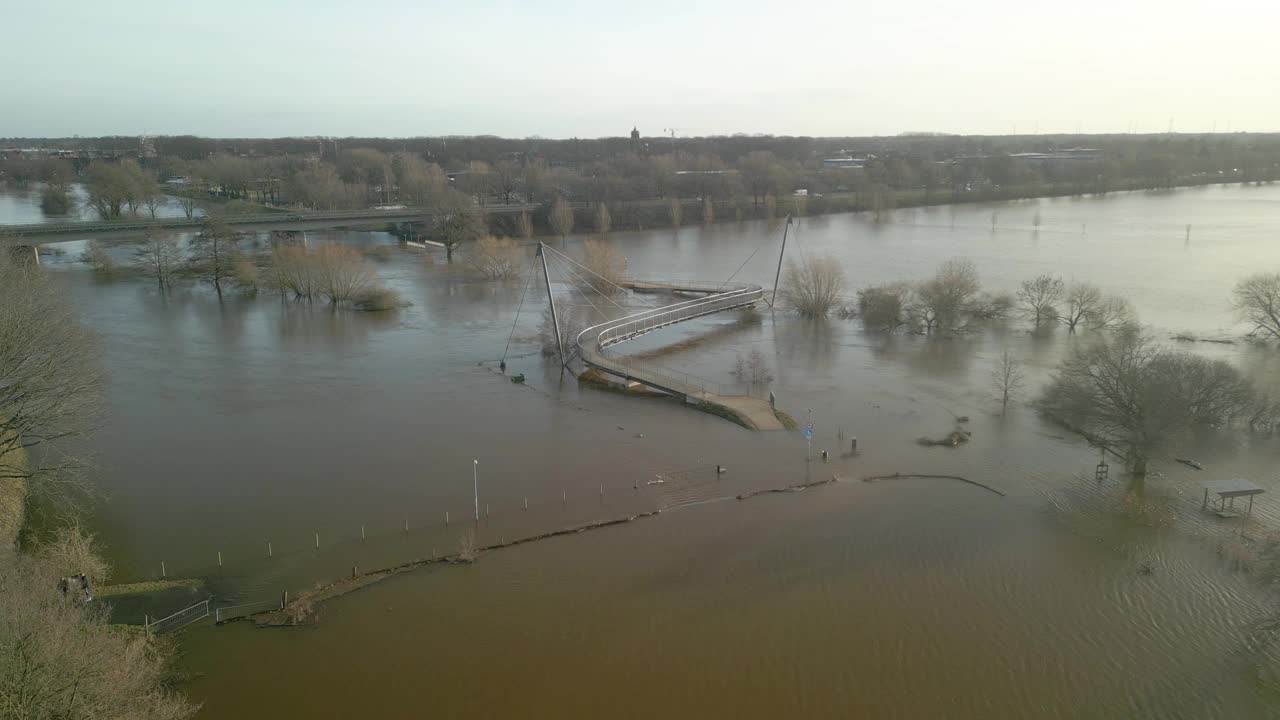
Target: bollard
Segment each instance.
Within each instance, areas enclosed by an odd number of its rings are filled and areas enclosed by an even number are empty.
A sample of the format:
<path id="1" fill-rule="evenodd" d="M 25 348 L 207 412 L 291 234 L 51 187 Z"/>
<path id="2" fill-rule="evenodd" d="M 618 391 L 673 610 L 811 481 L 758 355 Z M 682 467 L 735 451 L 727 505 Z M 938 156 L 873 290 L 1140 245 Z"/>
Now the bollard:
<path id="1" fill-rule="evenodd" d="M 857 453 L 857 444 L 858 442 L 856 436 L 851 439 L 851 452 Z"/>
<path id="2" fill-rule="evenodd" d="M 527 511 L 528 509 L 528 500 L 526 496 L 524 499 L 524 510 Z"/>
<path id="3" fill-rule="evenodd" d="M 287 604 L 288 600 L 288 591 L 286 590 L 282 592 L 281 604 L 279 608 L 284 609 Z"/>
<path id="4" fill-rule="evenodd" d="M 485 508 L 485 515 L 487 518 L 490 514 L 490 507 L 488 503 L 486 503 Z"/>
<path id="5" fill-rule="evenodd" d="M 319 532 L 315 533 L 315 549 L 319 549 L 320 545 L 319 534 L 317 533 Z"/>
<path id="6" fill-rule="evenodd" d="M 406 518 L 404 525 L 404 532 L 407 534 L 409 531 L 409 522 Z"/>
<path id="7" fill-rule="evenodd" d="M 273 557 L 273 551 L 272 544 L 269 540 L 267 543 L 268 556 L 269 558 Z"/>
<path id="8" fill-rule="evenodd" d="M 567 503 L 565 490 L 564 492 L 562 489 L 562 505 Z"/>
<path id="9" fill-rule="evenodd" d="M 447 527 L 450 524 L 449 513 L 447 510 L 445 513 L 445 523 Z"/>
<path id="10" fill-rule="evenodd" d="M 603 487 L 602 483 L 599 487 L 599 494 L 602 498 L 604 494 Z"/>
<path id="11" fill-rule="evenodd" d="M 821 457 L 823 462 L 826 463 L 828 460 L 828 453 L 826 450 L 822 450 L 821 453 Z"/>
<path id="12" fill-rule="evenodd" d="M 436 548 L 434 547 L 433 546 L 431 553 L 431 558 L 434 560 L 438 557 Z"/>
<path id="13" fill-rule="evenodd" d="M 359 566 L 353 565 L 352 570 L 352 578 L 354 578 L 358 576 L 358 567 Z"/>
<path id="14" fill-rule="evenodd" d="M 220 568 L 223 567 L 223 560 L 221 551 L 218 551 L 217 555 L 218 561 L 218 565 Z"/>
<path id="15" fill-rule="evenodd" d="M 167 574 L 166 570 L 165 563 L 164 561 L 161 562 L 162 578 L 167 578 Z"/>
<path id="16" fill-rule="evenodd" d="M 366 538 L 365 526 L 363 525 L 362 524 L 360 528 L 361 532 L 361 538 L 362 542 L 365 542 Z"/>

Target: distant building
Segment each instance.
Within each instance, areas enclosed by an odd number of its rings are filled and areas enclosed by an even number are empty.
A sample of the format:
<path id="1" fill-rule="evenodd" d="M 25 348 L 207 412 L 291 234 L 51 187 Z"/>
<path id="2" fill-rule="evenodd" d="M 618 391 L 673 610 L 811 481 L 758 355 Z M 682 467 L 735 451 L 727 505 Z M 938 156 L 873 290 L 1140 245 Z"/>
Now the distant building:
<path id="1" fill-rule="evenodd" d="M 865 167 L 866 158 L 847 156 L 845 157 L 836 157 L 823 159 L 822 166 L 825 169 L 847 168 L 860 169 Z"/>
<path id="2" fill-rule="evenodd" d="M 1067 148 L 1043 153 L 1033 152 L 1009 154 L 1012 160 L 1028 163 L 1064 162 L 1100 162 L 1106 157 L 1102 150 L 1090 148 Z"/>

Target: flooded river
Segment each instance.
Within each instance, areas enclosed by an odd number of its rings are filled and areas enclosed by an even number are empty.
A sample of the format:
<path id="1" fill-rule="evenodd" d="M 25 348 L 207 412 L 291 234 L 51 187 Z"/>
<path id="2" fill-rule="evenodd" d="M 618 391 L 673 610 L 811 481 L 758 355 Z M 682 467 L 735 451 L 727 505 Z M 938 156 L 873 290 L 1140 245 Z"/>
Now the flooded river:
<path id="1" fill-rule="evenodd" d="M 487 282 L 465 266 L 399 246 L 386 234 L 332 231 L 307 238 L 391 248 L 376 255 L 381 278 L 412 304 L 394 313 L 333 312 L 261 296 L 218 303 L 205 288 L 186 287 L 163 299 L 145 280 L 101 280 L 67 254 L 47 261 L 98 333 L 110 379 L 102 430 L 92 439 L 108 495 L 98 520 L 122 578 L 201 575 L 225 603 L 262 601 L 369 568 L 455 550 L 467 534 L 480 545 L 582 522 L 662 508 L 663 514 L 626 525 L 487 553 L 471 567 L 439 566 L 404 575 L 326 605 L 315 630 L 255 630 L 245 624 L 195 628 L 184 635 L 190 694 L 206 706 L 202 717 L 781 717 L 1267 717 L 1280 710 L 1256 682 L 1248 637 L 1272 609 L 1261 587 L 1220 560 L 1215 544 L 1225 527 L 1198 514 L 1197 472 L 1162 457 L 1146 487 L 1165 522 L 1127 522 L 1115 513 L 1125 481 L 1093 482 L 1097 453 L 1019 404 L 1002 418 L 988 377 L 993 360 L 1006 346 L 1028 365 L 1028 400 L 1076 339 L 1059 332 L 1033 337 L 1022 320 L 949 339 L 865 335 L 856 320 L 806 321 L 784 312 L 730 313 L 671 327 L 621 349 L 726 384 L 737 354 L 759 348 L 770 361 L 779 408 L 816 427 L 812 450 L 798 433 L 753 433 L 670 400 L 633 397 L 582 387 L 543 358 L 537 329 L 546 303 L 536 282 L 522 304 L 523 277 Z M 1280 187 L 1227 187 L 899 211 L 882 224 L 856 214 L 803 218 L 789 237 L 787 255 L 832 254 L 842 261 L 853 289 L 876 281 L 921 279 L 950 256 L 973 258 L 988 289 L 1006 291 L 1042 271 L 1091 282 L 1130 299 L 1156 335 L 1239 336 L 1229 305 L 1231 286 L 1250 271 L 1280 268 Z M 772 282 L 781 228 L 774 222 L 612 233 L 635 277 Z M 1207 438 L 1186 451 L 1216 477 L 1248 476 L 1273 491 L 1258 502 L 1250 529 L 1279 525 L 1274 473 L 1280 442 L 1236 432 Z M 1280 352 L 1251 345 L 1190 343 L 1186 348 L 1231 360 L 1269 389 L 1277 388 Z M 921 448 L 915 438 L 945 434 L 965 415 L 974 440 L 960 449 Z M 897 472 L 960 475 L 1000 489 L 1005 497 L 955 481 L 906 478 L 866 484 L 860 478 Z M 738 494 L 835 476 L 843 481 L 803 492 L 734 500 Z M 594 313 L 587 298 L 553 281 L 567 312 Z M 512 384 L 495 367 L 511 336 L 507 374 L 525 372 L 526 384 Z"/>

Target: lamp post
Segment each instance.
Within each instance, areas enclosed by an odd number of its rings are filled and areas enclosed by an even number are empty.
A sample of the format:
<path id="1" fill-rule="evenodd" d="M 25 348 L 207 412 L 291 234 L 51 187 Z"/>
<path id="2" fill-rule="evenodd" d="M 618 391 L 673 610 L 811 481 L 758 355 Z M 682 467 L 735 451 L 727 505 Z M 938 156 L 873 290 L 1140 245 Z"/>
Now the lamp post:
<path id="1" fill-rule="evenodd" d="M 474 498 L 475 520 L 478 524 L 479 518 L 478 489 L 478 460 L 473 459 L 473 492 Z"/>

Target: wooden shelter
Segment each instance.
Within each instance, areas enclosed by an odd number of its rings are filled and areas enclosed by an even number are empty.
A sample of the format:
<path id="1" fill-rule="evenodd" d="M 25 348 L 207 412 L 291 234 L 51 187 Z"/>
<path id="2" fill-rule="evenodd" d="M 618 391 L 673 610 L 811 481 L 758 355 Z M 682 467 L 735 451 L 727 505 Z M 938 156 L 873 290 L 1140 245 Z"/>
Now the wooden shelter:
<path id="1" fill-rule="evenodd" d="M 1204 494 L 1202 509 L 1212 511 L 1222 517 L 1229 517 L 1241 515 L 1234 507 L 1234 498 L 1248 496 L 1249 504 L 1243 515 L 1247 516 L 1251 513 L 1253 502 L 1253 496 L 1265 492 L 1265 490 L 1247 479 L 1237 478 L 1235 479 L 1209 481 L 1202 483 Z M 1217 496 L 1216 502 L 1210 502 L 1210 493 Z"/>

